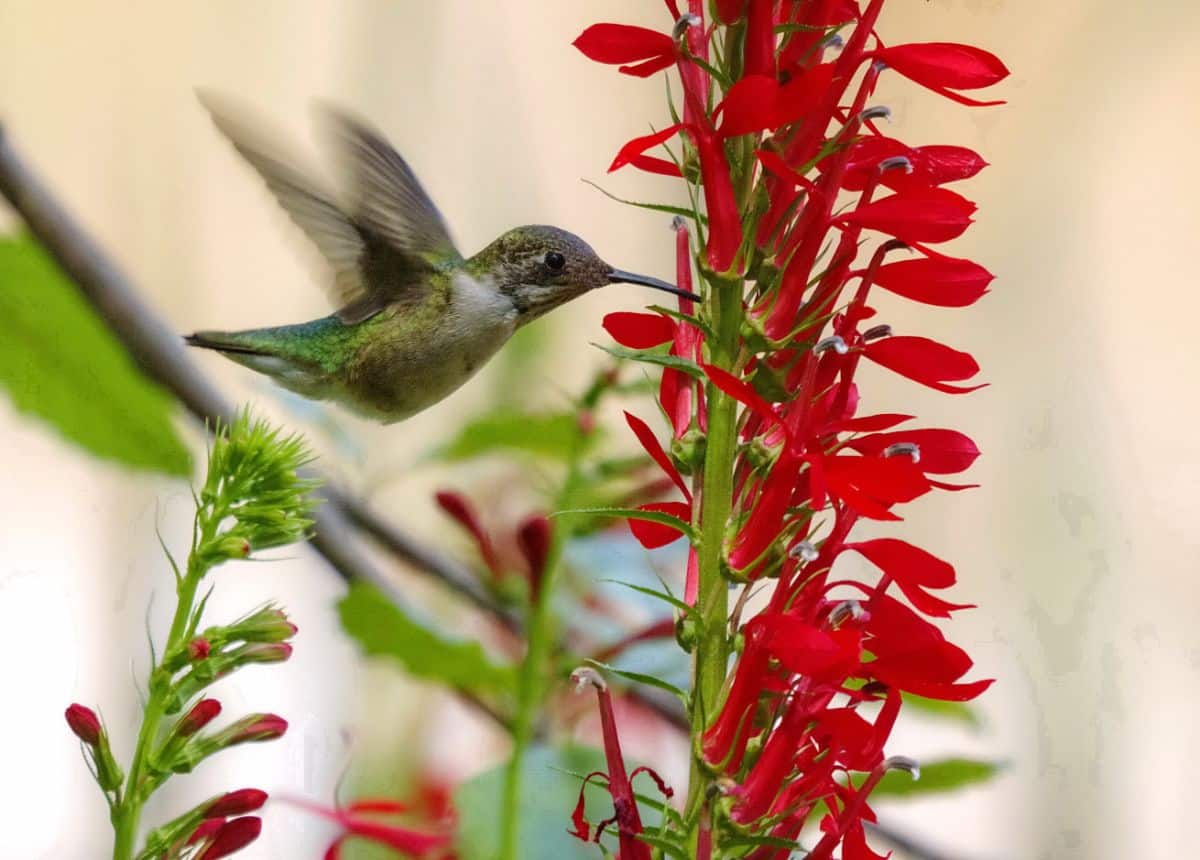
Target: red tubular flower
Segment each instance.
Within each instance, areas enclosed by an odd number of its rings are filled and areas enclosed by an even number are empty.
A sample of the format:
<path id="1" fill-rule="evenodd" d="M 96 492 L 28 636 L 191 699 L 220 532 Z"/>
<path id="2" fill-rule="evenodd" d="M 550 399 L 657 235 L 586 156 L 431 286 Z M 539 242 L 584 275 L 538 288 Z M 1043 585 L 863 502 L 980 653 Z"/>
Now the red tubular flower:
<path id="1" fill-rule="evenodd" d="M 257 839 L 260 834 L 262 826 L 261 818 L 252 816 L 231 819 L 222 824 L 211 836 L 207 847 L 198 855 L 197 860 L 215 860 L 232 855 Z"/>
<path id="2" fill-rule="evenodd" d="M 651 860 L 650 846 L 637 838 L 644 830 L 631 782 L 632 776 L 627 772 L 619 741 L 610 693 L 604 680 L 591 668 L 578 668 L 570 675 L 578 690 L 588 684 L 597 690 L 604 747 L 608 772 L 591 776 L 606 776 L 608 790 L 613 800 L 614 814 L 612 821 L 617 826 L 621 860 Z M 573 835 L 588 840 L 588 827 L 583 815 L 583 793 L 588 780 L 584 781 L 572 820 L 574 825 Z M 633 773 L 645 772 L 653 778 L 660 790 L 669 798 L 672 792 L 655 773 L 647 768 L 639 768 Z M 598 827 L 594 837 L 597 841 L 608 822 L 603 822 Z"/>
<path id="3" fill-rule="evenodd" d="M 695 650 L 707 727 L 694 743 L 708 766 L 699 784 L 723 793 L 689 798 L 697 854 L 719 856 L 732 821 L 740 833 L 777 839 L 745 853 L 752 860 L 783 860 L 818 808 L 828 808 L 811 860 L 879 858 L 867 842 L 863 824 L 874 819 L 867 799 L 887 768 L 912 765 L 883 755 L 906 692 L 953 701 L 977 697 L 992 681 L 966 681 L 973 662 L 931 622 L 968 606 L 946 599 L 957 578 L 953 565 L 900 538 L 851 536 L 861 520 L 900 521 L 905 505 L 937 489 L 965 489 L 937 479 L 967 471 L 980 452 L 968 435 L 941 427 L 906 428 L 913 415 L 864 411 L 859 401 L 868 394 L 858 369 L 870 362 L 940 392 L 959 394 L 975 390 L 979 367 L 972 356 L 920 335 L 897 334 L 877 316 L 872 289 L 947 309 L 971 305 L 986 293 L 993 276 L 981 264 L 939 253 L 933 246 L 958 238 L 973 222 L 976 204 L 948 186 L 977 176 L 987 161 L 971 148 L 939 143 L 916 146 L 880 134 L 876 123 L 888 110 L 873 103 L 878 78 L 885 68 L 962 104 L 988 104 L 963 95 L 1006 78 L 1005 65 L 988 51 L 948 42 L 885 46 L 876 31 L 885 0 L 718 0 L 710 5 L 716 25 L 703 24 L 703 0 L 665 0 L 676 24 L 673 36 L 638 29 L 585 31 L 580 50 L 632 74 L 677 66 L 683 93 L 676 123 L 625 143 L 611 163 L 687 179 L 691 199 L 703 197 L 707 292 L 740 288 L 743 305 L 737 336 L 720 326 L 729 306 L 709 300 L 695 325 L 659 314 L 612 314 L 604 326 L 624 346 L 674 355 L 696 365 L 721 397 L 723 427 L 734 427 L 722 459 L 695 456 L 701 442 L 712 445 L 703 385 L 677 368 L 664 369 L 657 398 L 672 432 L 669 447 L 646 421 L 627 414 L 632 433 L 682 498 L 642 506 L 685 522 L 706 539 L 689 548 L 684 600 L 699 607 L 701 559 L 736 579 L 774 583 L 765 608 L 740 624 L 743 648 L 724 687 L 714 684 L 704 647 Z M 580 678 L 598 688 L 609 772 L 589 776 L 609 781 L 623 860 L 649 856 L 616 733 L 609 694 L 595 673 Z M 704 468 L 731 460 L 728 516 L 714 532 L 701 519 L 707 506 L 685 464 Z M 633 535 L 648 548 L 677 539 L 682 527 L 631 519 Z M 691 289 L 691 250 L 686 228 L 676 225 L 677 282 Z M 848 552 L 870 563 L 862 576 L 834 578 L 835 563 Z M 572 832 L 592 839 L 580 797 Z M 649 153 L 670 141 L 679 164 Z M 719 338 L 705 350 L 699 327 Z"/>
<path id="4" fill-rule="evenodd" d="M 452 809 L 441 807 L 426 809 L 434 814 L 426 818 L 435 829 L 430 830 L 379 821 L 377 818 L 408 814 L 414 811 L 410 804 L 388 799 L 365 798 L 344 807 L 329 808 L 302 798 L 287 798 L 286 802 L 334 822 L 342 828 L 342 832 L 329 847 L 324 860 L 339 860 L 343 844 L 350 839 L 357 838 L 396 850 L 404 856 L 432 860 L 451 860 L 455 817 Z"/>
<path id="5" fill-rule="evenodd" d="M 221 713 L 222 707 L 219 701 L 211 698 L 204 698 L 195 704 L 177 723 L 175 729 L 175 734 L 181 737 L 189 737 L 202 729 Z"/>
<path id="6" fill-rule="evenodd" d="M 205 810 L 204 815 L 205 819 L 224 818 L 243 815 L 257 810 L 263 806 L 268 798 L 268 793 L 257 789 L 248 788 L 229 792 L 214 800 Z"/>
<path id="7" fill-rule="evenodd" d="M 436 502 L 443 511 L 462 526 L 474 538 L 482 559 L 489 570 L 495 576 L 499 576 L 503 571 L 492 540 L 484 528 L 474 507 L 466 497 L 458 493 L 450 491 L 438 491 L 435 496 Z"/>
<path id="8" fill-rule="evenodd" d="M 552 542 L 552 527 L 546 516 L 534 515 L 525 519 L 518 528 L 516 537 L 518 546 L 528 566 L 532 594 L 535 598 L 540 588 Z"/>

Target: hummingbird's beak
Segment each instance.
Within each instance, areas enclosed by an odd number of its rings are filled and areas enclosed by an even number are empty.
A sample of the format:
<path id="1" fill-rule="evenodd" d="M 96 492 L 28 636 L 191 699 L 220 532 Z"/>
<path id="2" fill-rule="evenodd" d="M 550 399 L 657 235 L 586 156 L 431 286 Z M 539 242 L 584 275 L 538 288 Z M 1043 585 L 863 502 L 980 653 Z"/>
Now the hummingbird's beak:
<path id="1" fill-rule="evenodd" d="M 701 301 L 701 297 L 694 293 L 681 289 L 674 285 L 662 280 L 617 269 L 613 269 L 607 276 L 610 282 L 630 283 L 649 287 L 667 292 L 677 296 L 697 302 Z"/>

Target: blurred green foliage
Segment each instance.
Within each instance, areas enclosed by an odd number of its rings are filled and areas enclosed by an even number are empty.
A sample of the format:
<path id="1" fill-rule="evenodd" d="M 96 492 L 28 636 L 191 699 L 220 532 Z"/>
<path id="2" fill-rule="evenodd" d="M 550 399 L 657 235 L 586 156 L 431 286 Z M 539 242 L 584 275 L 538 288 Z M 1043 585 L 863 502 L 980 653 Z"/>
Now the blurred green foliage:
<path id="1" fill-rule="evenodd" d="M 515 677 L 513 668 L 492 662 L 477 641 L 449 639 L 409 615 L 374 587 L 362 582 L 351 583 L 348 595 L 339 602 L 338 609 L 343 628 L 369 656 L 393 658 L 413 677 L 479 693 L 506 693 L 513 689 Z"/>
<path id="2" fill-rule="evenodd" d="M 185 477 L 193 471 L 190 454 L 176 433 L 171 421 L 175 400 L 144 377 L 124 349 L 63 274 L 36 244 L 27 238 L 0 238 L 0 382 L 18 410 L 49 422 L 64 438 L 98 456 L 127 466 Z"/>

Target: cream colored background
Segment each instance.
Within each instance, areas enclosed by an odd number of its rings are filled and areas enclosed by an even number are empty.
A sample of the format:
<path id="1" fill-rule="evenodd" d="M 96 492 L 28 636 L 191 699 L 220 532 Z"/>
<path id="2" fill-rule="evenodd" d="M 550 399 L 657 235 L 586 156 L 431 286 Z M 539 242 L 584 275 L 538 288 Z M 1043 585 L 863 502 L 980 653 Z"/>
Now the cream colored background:
<path id="1" fill-rule="evenodd" d="M 994 165 L 962 190 L 980 203 L 979 224 L 954 250 L 982 260 L 998 274 L 993 293 L 966 313 L 879 302 L 896 328 L 932 334 L 977 354 L 993 386 L 967 398 L 938 397 L 879 375 L 867 393 L 879 408 L 915 408 L 932 423 L 965 428 L 986 452 L 974 471 L 984 490 L 925 501 L 910 516 L 910 536 L 959 565 L 961 597 L 979 603 L 952 631 L 997 683 L 983 704 L 990 725 L 982 737 L 945 735 L 911 724 L 897 734 L 893 752 L 973 751 L 1010 760 L 1009 773 L 988 790 L 892 809 L 889 819 L 966 858 L 1169 858 L 1193 851 L 1200 637 L 1196 623 L 1198 479 L 1195 242 L 1200 230 L 1199 6 L 1182 0 L 1035 3 L 1030 0 L 894 0 L 879 30 L 893 42 L 941 39 L 977 43 L 1000 54 L 1015 72 L 1003 89 L 1008 107 L 968 111 L 889 78 L 879 97 L 894 108 L 895 131 L 910 141 L 975 145 Z M 657 0 L 593 2 L 188 2 L 0 2 L 0 115 L 15 141 L 178 328 L 265 324 L 319 316 L 326 306 L 274 206 L 210 126 L 191 94 L 197 84 L 240 93 L 304 140 L 311 98 L 330 97 L 374 119 L 414 163 L 468 251 L 515 223 L 552 222 L 580 232 L 617 265 L 667 276 L 671 250 L 663 217 L 614 205 L 577 179 L 598 178 L 620 142 L 662 119 L 661 89 L 586 63 L 568 44 L 588 22 L 609 19 L 664 25 Z M 88 859 L 106 854 L 107 821 L 60 718 L 69 700 L 99 703 L 113 726 L 134 715 L 133 679 L 144 667 L 145 594 L 158 590 L 150 615 L 157 629 L 169 601 L 154 525 L 177 547 L 185 539 L 189 500 L 180 486 L 95 463 L 0 401 L 2 559 L 0 563 L 0 647 L 6 704 L 0 715 L 2 857 Z M 328 798 L 354 738 L 405 711 L 360 708 L 363 689 L 393 676 L 364 671 L 330 610 L 341 586 L 312 554 L 298 550 L 293 560 L 223 572 L 213 610 L 231 612 L 268 597 L 284 597 L 303 631 L 292 663 L 235 679 L 222 696 L 228 708 L 280 710 L 294 721 L 287 741 L 234 753 L 180 785 L 168 803 L 243 784 Z M 612 308 L 637 306 L 636 291 L 617 288 L 582 299 L 543 323 L 550 359 L 528 371 L 528 394 L 546 401 L 578 384 L 598 361 L 599 316 Z M 381 429 L 346 421 L 367 455 L 346 474 L 368 482 L 406 467 L 456 419 L 494 398 L 487 373 L 440 406 L 402 426 Z M 317 857 L 325 828 L 279 807 L 248 858 Z M 378 500 L 417 528 L 435 523 L 426 491 L 437 476 L 425 470 L 390 481 Z M 286 418 L 277 401 L 244 371 L 206 356 L 203 364 L 236 394 Z M 485 756 L 461 736 L 468 724 L 451 719 L 440 734 L 426 726 L 410 742 Z M 613 190 L 646 199 L 666 187 L 631 173 L 604 180 Z"/>

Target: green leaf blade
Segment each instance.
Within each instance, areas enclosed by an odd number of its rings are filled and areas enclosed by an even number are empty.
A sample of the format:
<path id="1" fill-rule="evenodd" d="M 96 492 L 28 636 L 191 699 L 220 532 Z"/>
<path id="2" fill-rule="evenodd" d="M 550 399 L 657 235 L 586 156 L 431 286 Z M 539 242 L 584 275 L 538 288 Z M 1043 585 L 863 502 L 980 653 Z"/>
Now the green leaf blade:
<path id="1" fill-rule="evenodd" d="M 338 610 L 343 628 L 357 641 L 367 655 L 394 659 L 413 677 L 463 689 L 486 693 L 504 693 L 514 689 L 515 673 L 511 666 L 497 664 L 490 660 L 479 643 L 467 640 L 448 639 L 411 617 L 373 586 L 357 582 L 351 585 L 348 595 L 339 602 Z"/>
<path id="2" fill-rule="evenodd" d="M 176 404 L 171 396 L 144 377 L 126 351 L 65 276 L 32 240 L 0 237 L 0 382 L 19 411 L 49 423 L 67 440 L 97 456 L 129 467 L 183 477 L 192 475 L 192 457 L 171 423 Z"/>

